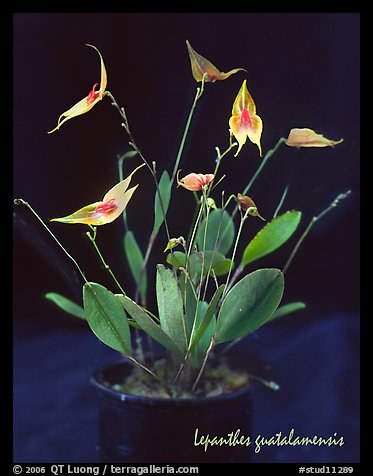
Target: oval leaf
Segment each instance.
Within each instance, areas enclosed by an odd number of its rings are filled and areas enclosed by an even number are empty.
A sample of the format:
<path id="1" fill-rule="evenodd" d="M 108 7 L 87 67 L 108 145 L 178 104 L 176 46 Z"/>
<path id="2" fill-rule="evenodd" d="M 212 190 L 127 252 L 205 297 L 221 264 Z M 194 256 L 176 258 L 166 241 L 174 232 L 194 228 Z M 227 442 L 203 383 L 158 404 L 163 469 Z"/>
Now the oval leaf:
<path id="1" fill-rule="evenodd" d="M 226 210 L 216 209 L 211 211 L 208 218 L 206 237 L 206 243 L 205 250 L 215 251 L 225 256 L 228 253 L 232 246 L 234 241 L 235 231 L 233 220 Z M 200 251 L 204 249 L 204 241 L 206 221 L 205 218 L 199 225 L 196 238 Z"/>
<path id="2" fill-rule="evenodd" d="M 191 358 L 194 365 L 200 367 L 205 357 L 207 351 L 210 344 L 212 335 L 215 331 L 216 320 L 214 315 L 212 315 L 204 331 L 200 336 L 197 343 L 190 352 Z M 196 317 L 196 325 L 195 329 L 199 329 L 203 319 L 206 314 L 208 306 L 208 303 L 200 300 Z M 197 334 L 193 333 L 194 337 Z"/>
<path id="3" fill-rule="evenodd" d="M 185 354 L 187 349 L 187 341 L 186 330 L 183 311 L 183 303 L 181 294 L 177 279 L 171 270 L 166 268 L 162 265 L 157 265 L 156 285 L 156 289 L 158 310 L 161 328 L 171 339 L 178 347 L 183 354 Z"/>
<path id="4" fill-rule="evenodd" d="M 234 264 L 231 259 L 225 258 L 221 261 L 214 265 L 212 269 L 217 277 L 222 276 L 228 274 L 229 270 L 234 267 Z"/>
<path id="5" fill-rule="evenodd" d="M 122 295 L 117 297 L 122 305 L 126 311 L 134 320 L 140 327 L 146 333 L 164 347 L 174 354 L 182 359 L 183 355 L 179 350 L 177 346 L 152 318 L 137 304 L 133 301 L 127 296 Z"/>
<path id="6" fill-rule="evenodd" d="M 177 268 L 181 267 L 185 268 L 186 264 L 186 254 L 182 252 L 178 251 L 172 251 L 167 255 L 166 262 L 170 264 Z"/>
<path id="7" fill-rule="evenodd" d="M 101 285 L 92 282 L 84 284 L 83 291 L 83 298 L 84 308 L 88 323 L 95 335 L 103 342 L 110 347 L 128 356 L 131 355 L 131 339 L 128 321 L 124 310 L 116 296 Z"/>
<path id="8" fill-rule="evenodd" d="M 306 308 L 306 304 L 302 302 L 298 301 L 294 302 L 283 305 L 277 308 L 273 315 L 271 316 L 270 320 L 272 321 L 281 317 L 285 316 L 289 314 L 303 309 Z"/>
<path id="9" fill-rule="evenodd" d="M 190 349 L 191 353 L 195 347 L 198 343 L 204 334 L 210 323 L 213 317 L 219 300 L 225 288 L 225 284 L 222 284 L 216 291 L 204 313 L 201 319 L 197 329 L 194 335 L 192 343 Z M 207 340 L 207 347 L 211 339 L 211 333 Z"/>
<path id="10" fill-rule="evenodd" d="M 144 260 L 141 250 L 138 244 L 132 231 L 127 231 L 125 235 L 124 242 L 124 246 L 127 259 L 133 276 L 137 286 L 138 286 L 142 300 L 144 302 L 146 298 L 147 286 L 147 280 L 146 269 L 143 270 Z"/>
<path id="11" fill-rule="evenodd" d="M 190 338 L 196 312 L 197 302 L 197 296 L 194 284 L 190 280 L 185 278 L 185 274 L 181 272 L 178 282 L 182 297 L 184 306 L 184 317 L 188 342 Z"/>
<path id="12" fill-rule="evenodd" d="M 51 292 L 45 294 L 45 298 L 51 301 L 55 304 L 62 310 L 67 313 L 79 318 L 86 320 L 86 316 L 83 307 L 79 305 L 67 298 L 60 294 Z"/>
<path id="13" fill-rule="evenodd" d="M 280 270 L 269 268 L 267 269 L 260 269 L 249 274 L 236 284 L 229 292 L 223 301 L 217 321 L 216 330 L 214 338 L 217 343 L 221 343 L 243 337 L 254 331 L 265 323 L 273 314 L 280 302 L 283 294 L 284 286 L 284 277 Z"/>
<path id="14" fill-rule="evenodd" d="M 171 195 L 171 189 L 172 183 L 169 176 L 168 172 L 165 170 L 163 173 L 159 182 L 159 194 L 157 189 L 155 196 L 154 209 L 154 223 L 153 230 L 152 234 L 156 236 L 164 220 L 169 206 Z"/>
<path id="15" fill-rule="evenodd" d="M 288 211 L 282 215 L 278 216 L 262 228 L 247 246 L 243 254 L 240 267 L 243 267 L 252 262 L 274 251 L 286 242 L 296 230 L 299 224 L 301 217 L 301 212 L 297 211 Z"/>

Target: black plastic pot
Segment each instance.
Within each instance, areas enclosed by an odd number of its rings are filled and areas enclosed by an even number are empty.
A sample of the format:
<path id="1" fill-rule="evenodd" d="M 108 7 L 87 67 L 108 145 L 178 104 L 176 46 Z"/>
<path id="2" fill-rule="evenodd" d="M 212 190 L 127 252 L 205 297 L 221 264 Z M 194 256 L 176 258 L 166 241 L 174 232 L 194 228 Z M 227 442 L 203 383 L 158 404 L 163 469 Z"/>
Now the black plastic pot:
<path id="1" fill-rule="evenodd" d="M 234 392 L 214 397 L 183 399 L 167 399 L 147 397 L 127 394 L 113 390 L 102 382 L 116 383 L 129 373 L 132 367 L 121 363 L 96 372 L 91 379 L 97 390 L 99 406 L 100 443 L 101 462 L 109 463 L 167 463 L 171 464 L 182 463 L 250 463 L 250 447 L 247 443 L 251 433 L 252 407 L 251 386 L 246 386 Z M 205 445 L 207 437 L 212 441 L 222 443 Z"/>

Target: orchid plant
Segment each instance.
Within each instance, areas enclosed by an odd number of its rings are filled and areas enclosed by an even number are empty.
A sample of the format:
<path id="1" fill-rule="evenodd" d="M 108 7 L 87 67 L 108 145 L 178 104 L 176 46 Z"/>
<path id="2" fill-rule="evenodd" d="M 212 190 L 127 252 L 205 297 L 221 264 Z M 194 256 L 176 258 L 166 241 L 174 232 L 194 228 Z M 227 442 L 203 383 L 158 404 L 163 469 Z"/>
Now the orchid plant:
<path id="1" fill-rule="evenodd" d="M 109 289 L 88 279 L 76 260 L 66 250 L 55 235 L 29 204 L 22 199 L 15 199 L 15 203 L 26 205 L 35 215 L 77 268 L 83 280 L 83 307 L 58 293 L 49 293 L 45 296 L 66 312 L 86 320 L 94 334 L 108 346 L 122 354 L 151 379 L 156 381 L 167 378 L 144 355 L 142 333 L 148 334 L 148 353 L 152 353 L 152 339 L 165 348 L 173 363 L 174 374 L 162 385 L 169 384 L 174 390 L 178 386 L 196 393 L 204 373 L 208 360 L 216 346 L 230 342 L 229 347 L 267 323 L 305 307 L 304 302 L 281 303 L 284 290 L 284 275 L 304 239 L 313 225 L 351 192 L 342 193 L 326 208 L 312 219 L 297 241 L 283 269 L 271 268 L 252 269 L 245 275 L 246 269 L 261 258 L 275 251 L 293 236 L 301 223 L 302 211 L 288 210 L 280 214 L 287 192 L 287 187 L 273 216 L 264 218 L 252 198 L 247 195 L 267 162 L 282 144 L 292 147 L 333 147 L 344 140 L 333 141 L 308 128 L 292 128 L 287 138 L 282 137 L 263 157 L 257 170 L 243 190 L 235 190 L 234 186 L 226 184 L 224 190 L 218 195 L 217 186 L 227 177 L 219 174 L 221 161 L 233 151 L 235 156 L 241 153 L 248 139 L 257 146 L 260 158 L 262 154 L 261 141 L 263 122 L 256 112 L 256 105 L 244 79 L 232 105 L 232 115 L 227 121 L 227 147 L 222 153 L 217 146 L 214 168 L 209 169 L 210 164 L 204 164 L 202 171 L 192 171 L 181 177 L 180 161 L 194 111 L 207 83 L 227 79 L 235 73 L 245 74 L 245 68 L 235 68 L 225 74 L 191 47 L 186 41 L 193 78 L 199 83 L 171 174 L 165 169 L 159 178 L 155 163 L 146 159 L 135 142 L 124 108 L 119 106 L 113 94 L 107 90 L 107 73 L 102 55 L 95 46 L 87 45 L 98 53 L 101 67 L 100 88 L 96 82 L 90 93 L 60 116 L 56 127 L 48 133 L 56 133 L 68 120 L 88 112 L 103 99 L 108 98 L 119 113 L 131 150 L 119 158 L 119 182 L 112 186 L 102 199 L 81 207 L 77 211 L 50 221 L 89 226 L 86 234 L 113 280 L 113 289 Z M 129 295 L 105 260 L 96 240 L 98 227 L 109 224 L 121 216 L 125 221 L 124 248 L 130 270 L 136 286 L 134 296 Z M 127 213 L 132 196 L 140 185 L 144 166 L 151 175 L 155 184 L 154 213 L 154 224 L 145 252 L 140 248 L 134 231 L 128 228 Z M 185 236 L 174 237 L 167 216 L 173 193 L 181 193 L 179 187 L 190 192 L 196 208 L 193 221 Z M 156 266 L 156 287 L 157 311 L 147 308 L 148 261 L 162 225 L 167 237 L 163 244 L 163 263 Z M 264 222 L 262 228 L 248 243 L 241 256 L 237 256 L 246 221 L 257 219 Z M 124 178 L 123 168 L 128 162 L 139 158 L 140 164 Z M 138 184 L 129 187 L 135 173 Z M 275 383 L 262 381 L 274 389 Z"/>

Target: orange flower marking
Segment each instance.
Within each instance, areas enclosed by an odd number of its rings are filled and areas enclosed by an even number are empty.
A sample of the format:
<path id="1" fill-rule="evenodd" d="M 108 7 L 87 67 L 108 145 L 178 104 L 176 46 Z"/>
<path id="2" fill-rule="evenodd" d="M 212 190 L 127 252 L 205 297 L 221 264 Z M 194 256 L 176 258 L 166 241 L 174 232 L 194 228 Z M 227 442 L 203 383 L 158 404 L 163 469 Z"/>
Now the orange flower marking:
<path id="1" fill-rule="evenodd" d="M 97 206 L 95 212 L 98 213 L 102 213 L 107 214 L 117 209 L 118 207 L 117 203 L 116 203 L 115 199 L 110 199 L 110 200 Z"/>
<path id="2" fill-rule="evenodd" d="M 87 104 L 90 105 L 100 96 L 100 91 L 95 91 L 95 89 L 98 84 L 99 83 L 95 83 L 90 93 L 89 94 L 86 99 Z"/>

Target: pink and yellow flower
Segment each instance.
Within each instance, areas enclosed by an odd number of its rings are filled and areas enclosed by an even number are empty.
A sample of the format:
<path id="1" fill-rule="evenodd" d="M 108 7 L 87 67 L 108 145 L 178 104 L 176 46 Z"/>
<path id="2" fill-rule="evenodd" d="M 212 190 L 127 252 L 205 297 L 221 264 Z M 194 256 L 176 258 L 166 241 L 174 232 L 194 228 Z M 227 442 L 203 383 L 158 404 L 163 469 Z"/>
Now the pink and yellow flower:
<path id="1" fill-rule="evenodd" d="M 338 141 L 328 139 L 321 134 L 319 134 L 308 128 L 294 128 L 290 130 L 288 138 L 285 142 L 288 146 L 295 147 L 326 147 L 330 146 L 333 147 L 343 141 L 343 138 Z"/>
<path id="2" fill-rule="evenodd" d="M 101 79 L 100 86 L 99 90 L 95 90 L 99 83 L 95 83 L 92 88 L 92 89 L 88 95 L 77 103 L 64 113 L 60 115 L 57 126 L 52 130 L 47 133 L 51 134 L 60 128 L 66 121 L 74 117 L 84 114 L 90 110 L 98 101 L 102 100 L 106 89 L 107 83 L 107 75 L 105 67 L 102 56 L 97 48 L 92 45 L 88 44 L 85 46 L 90 46 L 96 50 L 100 58 L 101 66 Z"/>
<path id="3" fill-rule="evenodd" d="M 178 186 L 179 185 L 190 191 L 198 191 L 202 190 L 205 186 L 209 185 L 212 180 L 214 179 L 214 175 L 212 174 L 191 173 L 179 180 L 177 177 Z"/>
<path id="4" fill-rule="evenodd" d="M 192 72 L 194 79 L 198 82 L 204 81 L 205 82 L 214 82 L 218 80 L 224 80 L 233 74 L 239 71 L 247 71 L 242 68 L 236 68 L 226 73 L 222 72 L 208 60 L 196 52 L 191 46 L 188 40 L 186 40 L 189 55 L 191 63 Z"/>
<path id="5" fill-rule="evenodd" d="M 263 126 L 261 118 L 256 113 L 256 106 L 246 86 L 246 80 L 244 80 L 234 102 L 232 110 L 232 116 L 229 120 L 230 133 L 233 134 L 239 145 L 238 149 L 235 156 L 237 156 L 248 137 L 250 141 L 257 145 L 261 156 L 262 156 L 262 151 L 260 142 Z"/>
<path id="6" fill-rule="evenodd" d="M 126 178 L 118 183 L 107 192 L 101 201 L 98 201 L 88 205 L 65 217 L 51 219 L 50 221 L 55 221 L 64 223 L 75 224 L 77 223 L 98 226 L 96 225 L 104 225 L 110 223 L 123 213 L 138 185 L 128 189 L 132 176 L 137 170 L 144 166 L 144 163 L 138 167 Z"/>

